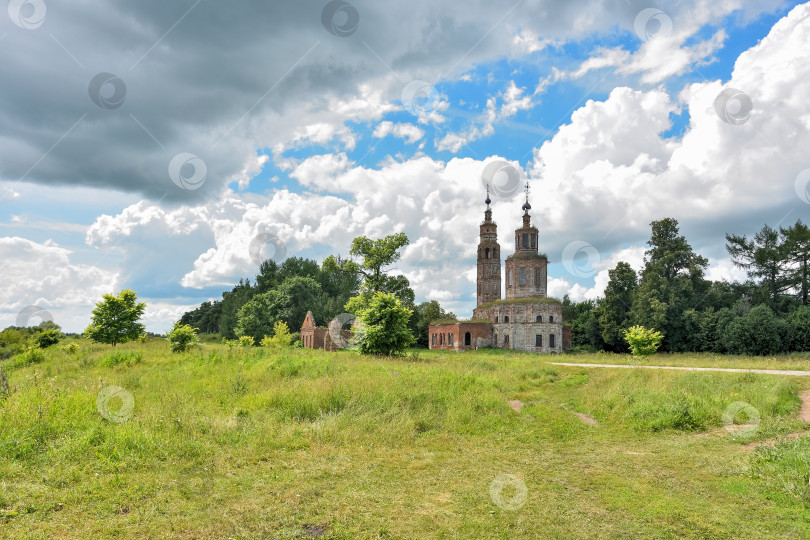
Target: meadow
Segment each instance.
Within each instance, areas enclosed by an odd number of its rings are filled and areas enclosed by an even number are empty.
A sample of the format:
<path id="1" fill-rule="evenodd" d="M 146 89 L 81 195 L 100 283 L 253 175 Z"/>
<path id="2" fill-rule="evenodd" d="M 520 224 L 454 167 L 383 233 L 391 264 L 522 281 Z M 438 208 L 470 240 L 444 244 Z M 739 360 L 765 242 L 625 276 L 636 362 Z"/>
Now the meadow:
<path id="1" fill-rule="evenodd" d="M 499 350 L 467 352 L 415 351 L 398 358 L 365 357 L 349 351 L 239 349 L 208 342 L 187 353 L 172 354 L 161 339 L 112 347 L 79 340 L 75 354 L 53 346 L 31 361 L 12 358 L 2 362 L 13 391 L 0 401 L 0 538 L 290 538 L 797 538 L 810 536 L 810 437 L 796 437 L 810 426 L 799 419 L 800 392 L 810 387 L 810 378 L 752 374 L 561 367 L 550 362 L 628 363 L 624 355 L 537 355 Z M 810 369 L 810 358 L 799 356 L 754 358 L 701 355 L 655 355 L 647 364 Z M 759 415 L 758 426 L 745 413 L 734 418 L 744 431 L 724 428 L 723 414 L 733 402 L 748 402 Z"/>

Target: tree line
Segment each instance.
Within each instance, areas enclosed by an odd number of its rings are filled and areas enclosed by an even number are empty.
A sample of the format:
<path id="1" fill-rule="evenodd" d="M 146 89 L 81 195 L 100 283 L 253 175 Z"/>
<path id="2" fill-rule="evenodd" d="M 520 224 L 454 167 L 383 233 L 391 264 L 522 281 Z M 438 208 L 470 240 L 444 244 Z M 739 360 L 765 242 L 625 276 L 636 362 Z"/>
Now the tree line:
<path id="1" fill-rule="evenodd" d="M 632 326 L 639 325 L 661 331 L 663 336 L 660 350 L 668 352 L 705 352 L 760 355 L 810 350 L 810 307 L 808 303 L 810 248 L 810 229 L 799 220 L 790 227 L 775 229 L 766 225 L 750 239 L 743 235 L 726 234 L 726 248 L 736 266 L 745 270 L 749 278 L 743 282 L 712 281 L 705 278 L 708 260 L 694 252 L 684 236 L 680 235 L 677 220 L 667 218 L 651 223 L 652 231 L 642 270 L 638 274 L 627 262 L 619 262 L 609 273 L 609 281 L 603 298 L 574 303 L 566 296 L 563 301 L 564 319 L 572 328 L 572 345 L 585 349 L 628 352 L 623 332 Z"/>
<path id="2" fill-rule="evenodd" d="M 275 324 L 280 321 L 285 322 L 295 336 L 303 323 L 307 311 L 312 311 L 317 325 L 324 326 L 338 314 L 349 311 L 356 314 L 368 309 L 374 293 L 389 293 L 411 314 L 407 319 L 407 329 L 414 338 L 417 346 L 427 347 L 429 321 L 448 315 L 435 300 L 415 305 L 415 295 L 406 276 L 392 274 L 392 266 L 400 259 L 400 250 L 410 243 L 405 233 L 396 233 L 377 240 L 361 236 L 354 239 L 349 252 L 350 258 L 344 258 L 339 255 L 330 255 L 319 265 L 315 260 L 296 257 L 287 258 L 280 264 L 272 260 L 263 260 L 253 281 L 243 278 L 229 291 L 223 292 L 221 300 L 204 302 L 197 308 L 184 314 L 178 323 L 188 325 L 204 333 L 219 334 L 227 340 L 249 335 L 257 343 L 266 335 L 272 335 Z"/>

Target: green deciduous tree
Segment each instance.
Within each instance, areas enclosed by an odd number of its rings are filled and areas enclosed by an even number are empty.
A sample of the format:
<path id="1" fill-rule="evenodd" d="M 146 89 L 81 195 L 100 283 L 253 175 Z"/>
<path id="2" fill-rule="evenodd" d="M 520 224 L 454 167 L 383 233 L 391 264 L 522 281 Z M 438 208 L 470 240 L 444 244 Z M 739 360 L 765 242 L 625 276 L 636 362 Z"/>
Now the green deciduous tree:
<path id="1" fill-rule="evenodd" d="M 238 322 L 235 329 L 236 334 L 240 336 L 251 336 L 257 344 L 266 335 L 272 335 L 275 322 L 282 321 L 287 322 L 288 328 L 296 330 L 302 326 L 307 310 L 312 310 L 316 320 L 323 320 L 319 302 L 321 287 L 314 279 L 307 277 L 292 277 L 286 279 L 275 289 L 255 296 L 242 307 L 238 314 Z"/>
<path id="2" fill-rule="evenodd" d="M 172 352 L 183 352 L 192 347 L 198 342 L 197 335 L 197 329 L 177 321 L 173 326 L 171 331 L 167 333 L 167 340 L 168 338 Z"/>
<path id="3" fill-rule="evenodd" d="M 407 325 L 411 314 L 411 310 L 403 306 L 401 301 L 392 294 L 380 292 L 372 294 L 367 302 L 360 296 L 352 298 L 347 304 L 347 310 L 355 314 L 360 320 L 360 331 L 356 333 L 355 341 L 361 353 L 365 354 L 386 355 L 394 355 L 401 354 L 414 343 L 414 337 Z"/>
<path id="4" fill-rule="evenodd" d="M 277 321 L 274 325 L 274 333 L 272 337 L 266 335 L 261 341 L 261 345 L 262 347 L 274 349 L 279 348 L 285 348 L 290 346 L 292 342 L 292 336 L 286 322 L 282 321 Z"/>
<path id="5" fill-rule="evenodd" d="M 605 296 L 598 309 L 598 321 L 601 328 L 602 338 L 607 346 L 615 352 L 626 352 L 627 348 L 623 332 L 630 327 L 630 313 L 633 301 L 633 294 L 637 286 L 637 274 L 627 262 L 619 262 L 614 269 L 609 270 L 609 281 L 605 291 Z"/>
<path id="6" fill-rule="evenodd" d="M 361 290 L 362 294 L 380 292 L 391 293 L 402 301 L 408 307 L 413 306 L 414 294 L 406 277 L 401 275 L 390 276 L 386 272 L 388 267 L 400 259 L 400 249 L 410 243 L 405 233 L 397 233 L 381 239 L 373 240 L 363 236 L 358 237 L 353 240 L 350 252 L 352 256 L 361 258 L 361 262 L 358 266 L 358 271 L 363 279 Z"/>
<path id="7" fill-rule="evenodd" d="M 765 355 L 777 354 L 788 351 L 791 343 L 790 326 L 785 320 L 777 317 L 771 308 L 765 305 L 760 305 L 753 308 L 745 315 L 734 318 L 724 327 L 723 332 L 724 347 L 732 354 Z"/>
<path id="8" fill-rule="evenodd" d="M 634 359 L 640 360 L 649 355 L 654 354 L 657 350 L 663 337 L 660 332 L 637 325 L 625 330 L 624 335 Z"/>
<path id="9" fill-rule="evenodd" d="M 93 341 L 115 345 L 137 339 L 144 331 L 144 325 L 139 322 L 146 308 L 146 304 L 137 302 L 137 297 L 135 291 L 126 288 L 117 295 L 105 294 L 102 300 L 96 304 L 96 308 L 92 312 L 92 321 L 85 331 L 85 335 Z"/>

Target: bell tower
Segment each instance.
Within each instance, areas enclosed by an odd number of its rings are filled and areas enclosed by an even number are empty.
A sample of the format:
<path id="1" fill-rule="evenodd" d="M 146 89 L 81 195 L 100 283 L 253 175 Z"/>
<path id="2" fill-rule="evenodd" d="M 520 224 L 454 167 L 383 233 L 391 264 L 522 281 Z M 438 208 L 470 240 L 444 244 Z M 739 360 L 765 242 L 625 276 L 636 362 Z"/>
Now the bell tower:
<path id="1" fill-rule="evenodd" d="M 522 227 L 515 230 L 515 253 L 506 259 L 505 264 L 507 280 L 506 285 L 506 300 L 521 298 L 542 297 L 547 296 L 547 258 L 538 252 L 539 234 L 537 227 L 532 226 L 529 211 L 531 207 L 528 200 L 529 192 L 528 181 L 525 188 L 526 198 L 524 205 L 520 208 L 524 211 Z"/>
<path id="2" fill-rule="evenodd" d="M 497 225 L 492 219 L 492 212 L 490 207 L 489 186 L 487 186 L 486 208 L 484 221 L 480 225 L 480 236 L 477 253 L 477 307 L 492 301 L 499 300 L 501 296 L 501 270 L 500 247 L 497 241 Z"/>

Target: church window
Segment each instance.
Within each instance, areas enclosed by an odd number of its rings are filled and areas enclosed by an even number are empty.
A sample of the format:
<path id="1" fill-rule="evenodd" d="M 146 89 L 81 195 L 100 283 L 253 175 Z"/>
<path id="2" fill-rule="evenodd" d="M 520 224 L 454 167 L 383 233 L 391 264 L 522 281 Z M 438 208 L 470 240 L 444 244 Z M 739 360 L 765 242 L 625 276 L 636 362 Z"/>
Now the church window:
<path id="1" fill-rule="evenodd" d="M 550 315 L 549 318 L 549 323 L 553 323 L 554 321 L 554 317 Z"/>
<path id="2" fill-rule="evenodd" d="M 536 318 L 536 322 L 538 323 L 542 323 L 542 315 L 537 315 Z"/>
<path id="3" fill-rule="evenodd" d="M 449 335 L 448 333 L 448 345 L 452 346 L 453 344 L 454 346 L 454 334 L 450 333 Z"/>
<path id="4" fill-rule="evenodd" d="M 510 269 L 507 274 L 507 285 L 510 286 L 512 285 L 512 270 Z"/>
<path id="5" fill-rule="evenodd" d="M 509 323 L 509 316 L 505 316 L 504 318 L 504 322 L 507 323 Z"/>
<path id="6" fill-rule="evenodd" d="M 497 323 L 498 323 L 498 316 L 495 316 L 495 318 L 494 322 Z"/>
<path id="7" fill-rule="evenodd" d="M 531 247 L 534 248 L 536 247 L 536 236 L 538 236 L 534 233 L 532 233 L 531 236 Z"/>
<path id="8" fill-rule="evenodd" d="M 526 282 L 526 271 L 525 267 L 520 269 L 519 279 L 519 283 L 523 286 Z"/>
<path id="9" fill-rule="evenodd" d="M 538 347 L 542 347 L 542 335 L 540 334 L 536 334 L 536 341 L 535 346 Z"/>
<path id="10" fill-rule="evenodd" d="M 443 342 L 444 334 L 439 334 L 439 345 L 443 345 Z"/>
<path id="11" fill-rule="evenodd" d="M 524 248 L 528 248 L 529 246 L 528 233 L 522 233 L 522 243 Z"/>
<path id="12" fill-rule="evenodd" d="M 555 336 L 554 334 L 550 334 L 549 337 L 549 347 L 554 348 L 555 346 Z"/>
<path id="13" fill-rule="evenodd" d="M 535 287 L 541 287 L 541 277 L 542 273 L 541 273 L 540 269 L 535 269 L 534 276 L 535 283 Z"/>
<path id="14" fill-rule="evenodd" d="M 494 334 L 494 346 L 497 347 L 498 345 L 498 335 L 496 334 Z"/>
<path id="15" fill-rule="evenodd" d="M 431 342 L 434 347 L 437 343 L 437 336 L 434 332 L 434 334 L 432 334 Z"/>
<path id="16" fill-rule="evenodd" d="M 505 335 L 504 338 L 504 345 L 507 346 L 509 345 L 509 335 Z"/>
<path id="17" fill-rule="evenodd" d="M 471 334 L 470 332 L 466 332 L 465 334 L 464 343 L 466 346 L 470 346 L 471 344 Z"/>
<path id="18" fill-rule="evenodd" d="M 489 248 L 485 248 L 485 259 L 489 259 L 490 257 L 490 250 Z"/>

